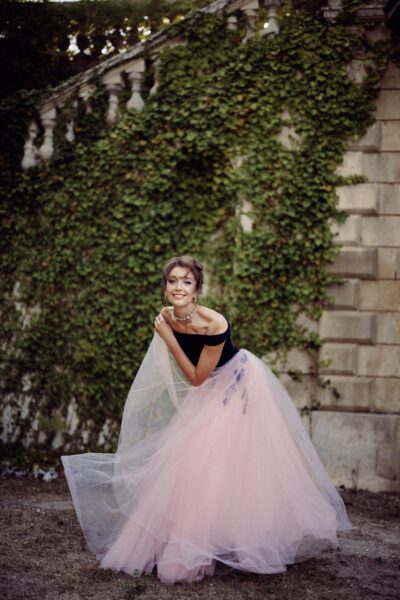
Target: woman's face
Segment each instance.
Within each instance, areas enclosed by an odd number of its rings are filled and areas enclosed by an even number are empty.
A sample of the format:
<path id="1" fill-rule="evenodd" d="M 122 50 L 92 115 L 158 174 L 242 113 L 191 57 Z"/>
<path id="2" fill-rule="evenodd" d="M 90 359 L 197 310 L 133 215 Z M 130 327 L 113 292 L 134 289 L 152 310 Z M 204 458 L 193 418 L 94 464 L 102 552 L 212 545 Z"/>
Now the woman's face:
<path id="1" fill-rule="evenodd" d="M 196 281 L 192 272 L 184 267 L 175 266 L 170 272 L 167 278 L 166 286 L 165 290 L 168 301 L 173 305 L 179 307 L 183 307 L 194 301 L 194 297 L 197 296 L 196 289 Z"/>

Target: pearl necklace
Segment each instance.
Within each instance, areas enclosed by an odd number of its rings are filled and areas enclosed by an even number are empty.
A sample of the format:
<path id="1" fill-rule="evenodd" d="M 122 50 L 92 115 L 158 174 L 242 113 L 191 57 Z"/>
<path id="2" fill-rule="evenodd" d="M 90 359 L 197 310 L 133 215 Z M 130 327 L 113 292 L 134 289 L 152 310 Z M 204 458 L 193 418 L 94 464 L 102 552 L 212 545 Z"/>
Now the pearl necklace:
<path id="1" fill-rule="evenodd" d="M 183 321 L 191 319 L 194 314 L 195 314 L 196 310 L 196 306 L 195 306 L 192 312 L 188 315 L 181 317 L 176 315 L 174 310 L 174 315 L 175 319 L 179 321 Z"/>

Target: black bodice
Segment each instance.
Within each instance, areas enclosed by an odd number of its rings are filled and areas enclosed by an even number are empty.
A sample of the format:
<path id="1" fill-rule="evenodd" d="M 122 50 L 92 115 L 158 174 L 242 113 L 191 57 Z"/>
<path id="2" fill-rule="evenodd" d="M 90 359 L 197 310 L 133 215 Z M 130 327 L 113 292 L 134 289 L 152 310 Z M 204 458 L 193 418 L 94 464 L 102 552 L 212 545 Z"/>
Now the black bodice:
<path id="1" fill-rule="evenodd" d="M 217 365 L 218 368 L 227 362 L 240 350 L 233 345 L 230 336 L 230 325 L 227 319 L 228 326 L 227 330 L 220 334 L 213 335 L 190 333 L 183 333 L 172 330 L 178 342 L 182 349 L 194 365 L 197 366 L 202 349 L 204 345 L 214 346 L 220 344 L 225 340 L 220 359 Z"/>

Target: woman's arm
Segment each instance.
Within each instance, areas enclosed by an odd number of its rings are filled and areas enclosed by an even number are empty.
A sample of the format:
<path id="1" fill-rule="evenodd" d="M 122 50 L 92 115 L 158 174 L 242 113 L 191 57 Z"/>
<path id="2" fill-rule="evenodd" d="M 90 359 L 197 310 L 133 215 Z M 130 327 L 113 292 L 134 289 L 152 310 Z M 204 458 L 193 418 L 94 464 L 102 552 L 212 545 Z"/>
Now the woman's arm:
<path id="1" fill-rule="evenodd" d="M 217 365 L 220 358 L 225 341 L 216 346 L 204 346 L 200 355 L 197 366 L 194 366 L 182 349 L 176 339 L 171 328 L 161 313 L 156 317 L 155 324 L 155 330 L 164 340 L 184 374 L 192 385 L 197 386 L 201 385 L 207 378 Z"/>

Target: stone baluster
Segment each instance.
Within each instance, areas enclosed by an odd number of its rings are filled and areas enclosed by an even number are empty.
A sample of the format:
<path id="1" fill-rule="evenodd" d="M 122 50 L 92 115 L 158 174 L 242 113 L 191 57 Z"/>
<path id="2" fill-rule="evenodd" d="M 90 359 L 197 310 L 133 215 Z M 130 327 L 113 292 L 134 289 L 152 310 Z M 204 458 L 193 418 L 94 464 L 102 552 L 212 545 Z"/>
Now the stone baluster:
<path id="1" fill-rule="evenodd" d="M 39 130 L 37 125 L 35 121 L 31 121 L 28 127 L 28 135 L 25 142 L 24 147 L 24 153 L 23 158 L 21 164 L 23 171 L 36 166 L 37 162 L 37 149 L 34 144 L 36 138 Z"/>
<path id="2" fill-rule="evenodd" d="M 90 99 L 93 94 L 95 90 L 95 86 L 91 84 L 87 83 L 85 83 L 81 86 L 80 86 L 78 94 L 78 98 L 82 99 L 84 103 L 86 113 L 88 114 L 92 112 L 92 108 L 91 104 Z"/>
<path id="3" fill-rule="evenodd" d="M 275 34 L 279 33 L 279 26 L 277 20 L 277 8 L 278 4 L 277 0 L 265 0 L 264 4 L 268 9 L 268 20 L 265 24 L 264 22 L 263 35 Z"/>
<path id="4" fill-rule="evenodd" d="M 244 41 L 248 39 L 254 34 L 256 21 L 258 16 L 259 4 L 258 0 L 250 0 L 241 6 L 241 10 L 245 13 L 248 21 L 248 31 L 245 37 Z"/>
<path id="5" fill-rule="evenodd" d="M 140 59 L 133 62 L 126 67 L 125 71 L 131 84 L 132 95 L 131 96 L 127 103 L 127 110 L 136 110 L 140 111 L 144 108 L 144 103 L 143 99 L 141 95 L 141 85 L 143 74 L 145 70 L 145 63 L 143 59 Z"/>
<path id="6" fill-rule="evenodd" d="M 44 129 L 44 139 L 42 144 L 39 150 L 40 157 L 44 160 L 49 160 L 52 156 L 54 152 L 54 131 L 56 124 L 56 119 L 57 111 L 56 107 L 53 107 L 40 114 L 41 122 Z"/>
<path id="7" fill-rule="evenodd" d="M 154 55 L 153 56 L 153 60 L 154 78 L 154 82 L 152 88 L 151 88 L 149 93 L 150 95 L 154 95 L 157 91 L 159 86 L 158 73 L 159 66 L 160 62 L 160 54 L 158 53 Z"/>
<path id="8" fill-rule="evenodd" d="M 228 19 L 227 20 L 227 29 L 232 31 L 236 31 L 238 27 L 238 23 L 236 15 L 229 15 Z"/>
<path id="9" fill-rule="evenodd" d="M 68 142 L 72 143 L 75 139 L 75 133 L 74 126 L 75 122 L 74 117 L 73 115 L 69 120 L 66 125 L 67 131 L 65 136 Z M 78 100 L 74 100 L 72 104 L 73 110 L 73 114 L 75 114 L 77 110 L 78 104 Z"/>
<path id="10" fill-rule="evenodd" d="M 75 139 L 74 123 L 74 119 L 72 117 L 67 123 L 66 125 L 67 131 L 65 135 L 65 139 L 66 138 L 68 142 L 72 143 Z"/>
<path id="11" fill-rule="evenodd" d="M 120 73 L 113 73 L 102 80 L 109 94 L 108 102 L 109 102 L 106 118 L 107 123 L 110 125 L 114 124 L 118 119 L 120 114 L 118 104 L 118 96 L 123 86 Z"/>

